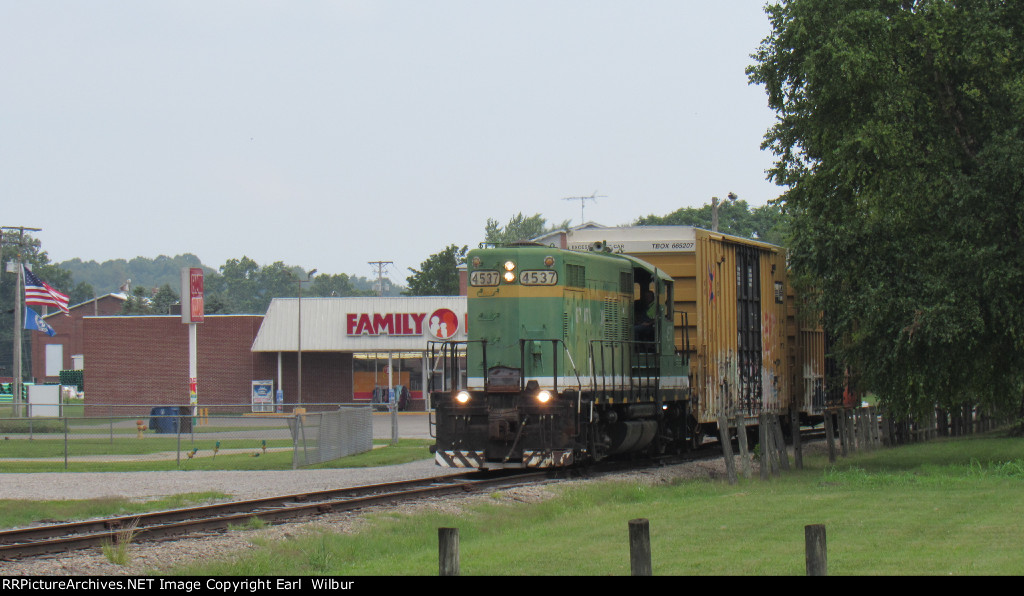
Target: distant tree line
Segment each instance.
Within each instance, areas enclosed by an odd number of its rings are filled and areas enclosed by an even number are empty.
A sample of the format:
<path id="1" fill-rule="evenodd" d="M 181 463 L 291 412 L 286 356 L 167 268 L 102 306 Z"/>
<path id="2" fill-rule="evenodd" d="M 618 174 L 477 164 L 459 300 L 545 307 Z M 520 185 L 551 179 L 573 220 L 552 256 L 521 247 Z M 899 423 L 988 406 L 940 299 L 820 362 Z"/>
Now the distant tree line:
<path id="1" fill-rule="evenodd" d="M 217 270 L 203 265 L 195 255 L 186 254 L 173 257 L 161 256 L 154 259 L 139 257 L 127 261 L 123 259 L 111 260 L 100 263 L 75 259 L 54 266 L 62 272 L 53 276 L 55 287 L 69 287 L 77 280 L 82 280 L 69 291 L 72 305 L 109 293 L 124 292 L 128 297 L 121 313 L 126 314 L 167 314 L 179 300 L 181 268 L 200 267 L 205 270 L 204 295 L 207 314 L 233 314 L 264 313 L 274 297 L 297 297 L 299 279 L 303 280 L 303 296 L 368 296 L 377 294 L 375 282 L 363 277 L 356 277 L 345 274 L 319 274 L 307 282 L 307 274 L 301 267 L 284 265 L 281 261 L 262 266 L 246 256 L 239 259 L 230 259 Z"/>

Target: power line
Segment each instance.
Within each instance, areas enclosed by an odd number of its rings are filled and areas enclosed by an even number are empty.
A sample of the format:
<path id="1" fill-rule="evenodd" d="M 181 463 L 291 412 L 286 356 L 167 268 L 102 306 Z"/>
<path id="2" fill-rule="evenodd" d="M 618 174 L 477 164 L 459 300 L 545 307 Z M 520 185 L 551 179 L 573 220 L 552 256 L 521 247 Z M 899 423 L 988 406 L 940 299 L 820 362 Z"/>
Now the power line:
<path id="1" fill-rule="evenodd" d="M 377 285 L 378 297 L 383 297 L 383 276 L 385 268 L 394 263 L 391 261 L 373 261 L 368 263 L 368 264 L 377 266 L 378 281 Z"/>

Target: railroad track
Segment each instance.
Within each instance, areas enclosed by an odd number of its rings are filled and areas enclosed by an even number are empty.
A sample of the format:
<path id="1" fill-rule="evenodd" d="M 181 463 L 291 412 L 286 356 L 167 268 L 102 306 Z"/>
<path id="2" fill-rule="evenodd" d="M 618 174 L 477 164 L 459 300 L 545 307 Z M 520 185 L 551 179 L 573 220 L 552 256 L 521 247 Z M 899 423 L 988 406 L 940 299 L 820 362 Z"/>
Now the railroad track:
<path id="1" fill-rule="evenodd" d="M 245 524 L 253 518 L 272 523 L 334 512 L 341 512 L 417 498 L 489 490 L 545 480 L 551 476 L 546 472 L 500 473 L 471 472 L 448 476 L 249 500 L 227 502 L 203 506 L 76 522 L 62 523 L 0 531 L 0 561 L 45 554 L 65 552 L 116 543 L 123 540 L 140 541 L 160 540 L 200 532 L 218 531 Z"/>
<path id="2" fill-rule="evenodd" d="M 526 471 L 482 472 L 476 471 L 430 478 L 248 500 L 224 502 L 210 505 L 75 522 L 59 523 L 0 531 L 0 561 L 90 548 L 127 540 L 135 542 L 163 540 L 201 532 L 221 531 L 233 526 L 242 526 L 254 517 L 273 524 L 305 517 L 354 510 L 370 506 L 392 504 L 411 499 L 490 490 L 562 478 L 566 479 L 676 464 L 722 457 L 718 442 L 708 442 L 700 449 L 682 454 L 645 460 L 608 461 L 580 468 Z M 804 440 L 815 440 L 814 433 L 804 432 Z"/>

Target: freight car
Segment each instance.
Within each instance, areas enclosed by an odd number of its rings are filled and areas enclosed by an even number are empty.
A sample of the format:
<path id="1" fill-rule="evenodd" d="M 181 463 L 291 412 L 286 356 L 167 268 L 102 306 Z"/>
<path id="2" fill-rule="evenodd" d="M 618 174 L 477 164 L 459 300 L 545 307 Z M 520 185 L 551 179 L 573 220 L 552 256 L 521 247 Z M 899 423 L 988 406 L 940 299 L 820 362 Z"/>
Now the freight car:
<path id="1" fill-rule="evenodd" d="M 805 423 L 819 419 L 825 408 L 823 385 L 824 352 L 821 330 L 799 322 L 786 276 L 784 251 L 781 247 L 685 226 L 614 228 L 591 227 L 553 235 L 528 244 L 469 252 L 467 305 L 469 341 L 464 345 L 445 344 L 438 347 L 439 376 L 431 393 L 436 416 L 435 460 L 441 466 L 488 468 L 561 466 L 623 453 L 676 451 L 701 444 L 705 434 L 718 434 L 717 415 L 756 417 L 763 413 L 786 416 L 795 408 Z"/>
<path id="2" fill-rule="evenodd" d="M 463 345 L 444 343 L 437 347 L 438 368 L 447 371 L 432 393 L 436 431 L 435 458 L 441 466 L 487 468 L 555 467 L 604 458 L 613 454 L 681 449 L 696 427 L 690 409 L 689 366 L 686 349 L 675 332 L 674 280 L 656 267 L 632 257 L 612 254 L 603 248 L 582 253 L 538 245 L 525 244 L 468 252 L 468 341 Z"/>
<path id="3" fill-rule="evenodd" d="M 829 404 L 825 390 L 826 366 L 825 336 L 815 317 L 802 316 L 797 311 L 797 298 L 788 281 L 785 249 L 775 245 L 688 226 L 635 226 L 610 228 L 591 225 L 551 235 L 543 242 L 572 250 L 585 250 L 599 239 L 617 252 L 638 258 L 659 268 L 676 282 L 676 308 L 687 315 L 687 321 L 677 321 L 677 333 L 688 332 L 694 402 L 692 409 L 702 430 L 716 434 L 718 413 L 746 416 L 752 424 L 759 414 L 768 413 L 787 418 L 794 409 L 804 425 L 820 422 Z"/>

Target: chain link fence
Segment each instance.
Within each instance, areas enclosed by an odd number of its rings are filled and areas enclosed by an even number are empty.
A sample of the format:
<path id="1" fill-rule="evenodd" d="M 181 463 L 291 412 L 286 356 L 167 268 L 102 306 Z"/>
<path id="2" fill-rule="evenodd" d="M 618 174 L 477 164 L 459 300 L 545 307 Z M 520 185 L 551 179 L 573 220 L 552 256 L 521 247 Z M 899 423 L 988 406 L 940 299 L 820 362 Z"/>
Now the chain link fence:
<path id="1" fill-rule="evenodd" d="M 372 450 L 373 427 L 371 407 L 336 404 L 316 404 L 316 413 L 297 407 L 293 412 L 251 413 L 236 405 L 205 405 L 194 409 L 188 406 L 78 404 L 61 406 L 60 412 L 45 411 L 46 416 L 32 415 L 31 406 L 24 406 L 20 416 L 11 416 L 13 409 L 0 416 L 0 472 L 173 470 L 178 469 L 293 469 Z"/>

